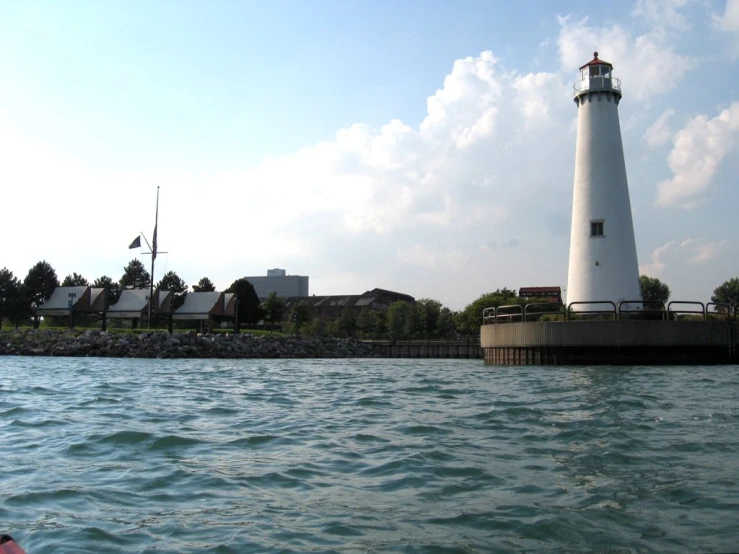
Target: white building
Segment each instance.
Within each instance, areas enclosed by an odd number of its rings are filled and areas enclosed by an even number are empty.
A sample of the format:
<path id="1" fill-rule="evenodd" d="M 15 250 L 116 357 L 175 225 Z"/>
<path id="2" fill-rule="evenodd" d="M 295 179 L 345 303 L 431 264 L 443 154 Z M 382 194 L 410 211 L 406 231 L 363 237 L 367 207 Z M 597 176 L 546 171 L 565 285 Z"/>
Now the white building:
<path id="1" fill-rule="evenodd" d="M 580 68 L 582 78 L 575 84 L 574 100 L 578 108 L 578 119 L 571 234 L 567 292 L 567 302 L 610 301 L 618 306 L 621 301 L 641 301 L 638 266 L 629 194 L 620 129 L 618 107 L 622 94 L 619 80 L 612 76 L 613 64 L 599 60 L 595 51 L 594 59 Z M 573 306 L 573 310 L 586 309 L 590 306 Z M 607 305 L 590 307 L 607 309 Z"/>
<path id="2" fill-rule="evenodd" d="M 268 297 L 270 293 L 276 292 L 278 297 L 307 297 L 309 294 L 309 276 L 287 275 L 284 269 L 275 268 L 267 271 L 267 276 L 263 276 L 245 277 L 254 287 L 257 295 L 260 299 Z"/>

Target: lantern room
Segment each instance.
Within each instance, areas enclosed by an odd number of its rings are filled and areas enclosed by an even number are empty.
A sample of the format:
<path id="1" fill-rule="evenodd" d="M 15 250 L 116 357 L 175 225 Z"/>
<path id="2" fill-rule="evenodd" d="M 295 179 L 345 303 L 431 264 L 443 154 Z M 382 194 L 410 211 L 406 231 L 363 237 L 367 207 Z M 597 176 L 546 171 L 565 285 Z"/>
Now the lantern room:
<path id="1" fill-rule="evenodd" d="M 574 84 L 574 94 L 576 97 L 584 93 L 602 91 L 615 93 L 619 98 L 621 95 L 621 87 L 620 80 L 613 77 L 613 65 L 598 58 L 598 52 L 595 51 L 593 60 L 580 67 L 581 75 L 581 80 Z"/>

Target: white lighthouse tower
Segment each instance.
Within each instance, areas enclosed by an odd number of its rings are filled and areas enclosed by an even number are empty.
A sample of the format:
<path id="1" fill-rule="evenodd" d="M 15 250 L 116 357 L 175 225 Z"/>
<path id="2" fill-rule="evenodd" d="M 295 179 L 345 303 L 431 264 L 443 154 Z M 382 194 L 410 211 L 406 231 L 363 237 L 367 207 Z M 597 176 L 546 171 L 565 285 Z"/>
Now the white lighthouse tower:
<path id="1" fill-rule="evenodd" d="M 578 120 L 570 249 L 567 292 L 567 302 L 613 301 L 618 307 L 620 301 L 641 300 L 641 296 L 635 240 L 618 113 L 618 105 L 622 96 L 620 81 L 613 77 L 613 65 L 599 59 L 595 51 L 594 59 L 580 68 L 581 78 L 574 86 L 574 100 L 578 108 Z M 573 306 L 573 310 L 588 308 L 582 305 Z"/>

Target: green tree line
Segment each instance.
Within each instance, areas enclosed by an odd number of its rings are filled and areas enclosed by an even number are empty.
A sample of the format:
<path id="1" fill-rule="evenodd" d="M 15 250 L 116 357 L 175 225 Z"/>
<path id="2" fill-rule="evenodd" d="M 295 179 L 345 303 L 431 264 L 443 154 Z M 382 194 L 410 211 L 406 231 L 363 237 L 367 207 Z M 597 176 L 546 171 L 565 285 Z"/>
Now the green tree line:
<path id="1" fill-rule="evenodd" d="M 234 281 L 225 291 L 238 294 L 239 322 L 249 325 L 265 322 L 272 328 L 278 327 L 286 332 L 316 336 L 357 337 L 368 339 L 413 340 L 447 340 L 478 336 L 484 308 L 527 303 L 528 299 L 518 297 L 515 290 L 504 288 L 483 294 L 460 311 L 453 311 L 435 299 L 423 298 L 411 303 L 402 301 L 391 304 L 385 312 L 366 307 L 357 313 L 354 309 L 345 308 L 336 320 L 314 319 L 308 307 L 300 302 L 288 311 L 283 300 L 273 293 L 261 303 L 252 284 L 244 277 Z M 21 282 L 7 267 L 0 270 L 0 320 L 18 326 L 27 324 L 33 315 L 33 307 L 43 304 L 58 286 L 89 286 L 106 289 L 108 305 L 115 304 L 124 289 L 147 289 L 151 284 L 151 277 L 141 261 L 133 259 L 123 269 L 123 273 L 117 281 L 104 274 L 91 282 L 76 272 L 66 276 L 60 283 L 55 270 L 45 259 L 33 265 Z M 173 271 L 167 271 L 156 284 L 156 288 L 173 292 L 175 309 L 183 304 L 189 288 L 194 292 L 214 292 L 216 285 L 206 276 L 190 287 Z M 639 279 L 644 302 L 667 303 L 670 296 L 669 286 L 658 279 L 642 275 Z M 735 306 L 739 301 L 739 276 L 728 280 L 714 289 L 711 301 Z"/>

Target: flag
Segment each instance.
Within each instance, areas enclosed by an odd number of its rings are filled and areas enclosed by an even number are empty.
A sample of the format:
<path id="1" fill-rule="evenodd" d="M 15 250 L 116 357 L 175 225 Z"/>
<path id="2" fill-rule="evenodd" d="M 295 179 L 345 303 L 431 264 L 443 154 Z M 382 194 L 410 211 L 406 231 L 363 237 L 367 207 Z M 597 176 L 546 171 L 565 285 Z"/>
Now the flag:
<path id="1" fill-rule="evenodd" d="M 157 255 L 157 229 L 158 225 L 156 222 L 153 233 L 152 252 L 152 260 L 155 260 Z"/>
<path id="2" fill-rule="evenodd" d="M 129 246 L 129 249 L 138 248 L 141 246 L 141 242 L 140 235 L 136 237 Z"/>

